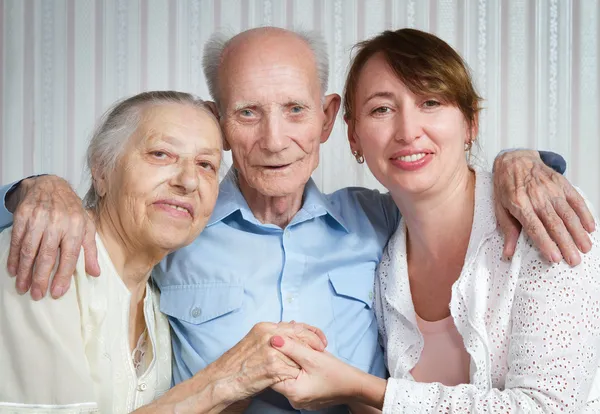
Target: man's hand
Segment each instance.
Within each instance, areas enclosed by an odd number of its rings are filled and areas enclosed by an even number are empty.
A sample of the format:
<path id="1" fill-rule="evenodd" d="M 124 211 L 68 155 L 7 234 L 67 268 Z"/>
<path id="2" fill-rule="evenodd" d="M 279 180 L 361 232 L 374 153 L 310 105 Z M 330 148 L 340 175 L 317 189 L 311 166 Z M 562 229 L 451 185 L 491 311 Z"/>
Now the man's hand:
<path id="1" fill-rule="evenodd" d="M 95 241 L 95 225 L 84 209 L 81 200 L 66 181 L 56 176 L 40 176 L 21 181 L 18 191 L 11 195 L 17 199 L 8 201 L 15 206 L 11 243 L 7 264 L 8 272 L 16 278 L 17 290 L 24 295 L 31 287 L 31 295 L 34 300 L 40 300 L 48 290 L 48 283 L 60 252 L 58 267 L 52 284 L 51 293 L 54 298 L 61 297 L 69 288 L 82 245 L 84 249 L 86 272 L 93 276 L 98 276 L 100 272 Z"/>
<path id="2" fill-rule="evenodd" d="M 494 163 L 495 211 L 497 219 L 505 237 L 504 257 L 508 258 L 513 256 L 520 231 L 522 225 L 528 235 L 548 260 L 557 263 L 564 259 L 572 266 L 579 264 L 581 260 L 579 252 L 587 253 L 591 248 L 591 242 L 588 233 L 595 231 L 595 221 L 584 200 L 574 187 L 560 174 L 545 165 L 541 160 L 537 151 L 518 150 L 507 152 L 498 156 Z"/>

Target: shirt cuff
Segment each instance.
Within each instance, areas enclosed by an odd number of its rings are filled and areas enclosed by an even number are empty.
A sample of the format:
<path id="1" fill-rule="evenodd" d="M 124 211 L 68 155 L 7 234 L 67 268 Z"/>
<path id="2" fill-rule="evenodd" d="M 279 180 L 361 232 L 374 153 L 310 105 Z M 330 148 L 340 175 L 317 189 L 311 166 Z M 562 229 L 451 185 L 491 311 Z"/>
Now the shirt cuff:
<path id="1" fill-rule="evenodd" d="M 539 154 L 542 161 L 546 165 L 562 175 L 566 174 L 565 173 L 567 164 L 565 159 L 559 154 L 549 151 L 538 151 Z M 509 149 L 501 150 L 498 156 L 511 151 L 523 150 L 525 148 L 513 148 Z"/>
<path id="2" fill-rule="evenodd" d="M 564 175 L 567 166 L 566 161 L 561 155 L 553 152 L 547 151 L 539 151 L 540 157 L 545 164 L 560 174 Z"/>
<path id="3" fill-rule="evenodd" d="M 6 206 L 6 196 L 8 192 L 16 187 L 22 180 L 19 180 L 8 185 L 0 186 L 0 199 L 2 202 L 0 206 L 0 230 L 12 225 L 13 219 L 13 214 L 9 212 Z"/>

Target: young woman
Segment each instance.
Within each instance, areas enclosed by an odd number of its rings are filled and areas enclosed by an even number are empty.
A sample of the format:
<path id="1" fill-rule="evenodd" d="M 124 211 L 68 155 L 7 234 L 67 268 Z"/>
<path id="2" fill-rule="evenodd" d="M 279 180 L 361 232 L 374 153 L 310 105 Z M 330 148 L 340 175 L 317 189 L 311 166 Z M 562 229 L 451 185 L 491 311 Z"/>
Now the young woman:
<path id="1" fill-rule="evenodd" d="M 274 386 L 299 407 L 312 409 L 333 404 L 348 403 L 355 412 L 366 410 L 360 403 L 391 413 L 599 412 L 600 381 L 597 377 L 600 358 L 600 242 L 597 232 L 590 235 L 593 247 L 578 267 L 549 263 L 522 233 L 514 257 L 502 261 L 502 237 L 494 216 L 492 175 L 470 167 L 468 155 L 477 136 L 480 102 L 464 62 L 450 46 L 433 35 L 410 29 L 388 31 L 360 45 L 346 83 L 345 112 L 351 149 L 359 161 L 363 156 L 373 174 L 390 192 L 403 217 L 384 254 L 377 272 L 375 306 L 390 379 L 376 378 L 351 367 L 325 353 L 314 352 L 290 340 L 274 337 L 271 344 L 304 368 L 298 378 Z"/>

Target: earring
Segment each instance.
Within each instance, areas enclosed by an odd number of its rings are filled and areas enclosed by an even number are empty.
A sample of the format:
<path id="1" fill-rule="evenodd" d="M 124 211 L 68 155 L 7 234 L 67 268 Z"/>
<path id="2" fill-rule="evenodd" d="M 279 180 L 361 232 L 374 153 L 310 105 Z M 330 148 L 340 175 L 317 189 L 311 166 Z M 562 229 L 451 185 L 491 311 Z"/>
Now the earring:
<path id="1" fill-rule="evenodd" d="M 358 164 L 363 164 L 365 160 L 364 161 L 364 156 L 357 151 L 353 151 L 352 155 L 354 156 Z"/>
<path id="2" fill-rule="evenodd" d="M 469 140 L 469 141 L 465 143 L 464 150 L 466 152 L 470 151 L 471 150 L 473 141 L 471 140 Z"/>

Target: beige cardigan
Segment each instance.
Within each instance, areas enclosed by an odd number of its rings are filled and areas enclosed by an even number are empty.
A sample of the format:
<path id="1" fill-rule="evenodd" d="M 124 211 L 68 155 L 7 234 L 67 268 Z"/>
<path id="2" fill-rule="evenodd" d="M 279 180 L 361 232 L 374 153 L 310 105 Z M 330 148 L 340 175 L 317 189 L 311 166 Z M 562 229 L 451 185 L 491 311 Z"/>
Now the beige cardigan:
<path id="1" fill-rule="evenodd" d="M 150 402 L 169 388 L 171 383 L 171 351 L 169 325 L 166 317 L 159 312 L 159 294 L 148 284 L 144 301 L 144 310 L 150 343 L 151 360 L 146 371 L 138 378 L 132 363 L 128 335 L 130 294 L 116 271 L 100 238 L 96 237 L 101 275 L 98 279 L 85 274 L 83 255 L 79 258 L 71 287 L 64 297 L 55 300 L 47 296 L 39 302 L 33 301 L 29 295 L 20 296 L 15 290 L 15 279 L 8 275 L 6 268 L 11 232 L 10 228 L 0 234 L 0 413 L 126 413 Z"/>

